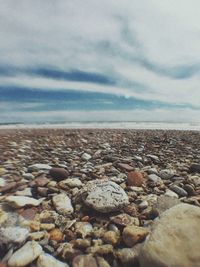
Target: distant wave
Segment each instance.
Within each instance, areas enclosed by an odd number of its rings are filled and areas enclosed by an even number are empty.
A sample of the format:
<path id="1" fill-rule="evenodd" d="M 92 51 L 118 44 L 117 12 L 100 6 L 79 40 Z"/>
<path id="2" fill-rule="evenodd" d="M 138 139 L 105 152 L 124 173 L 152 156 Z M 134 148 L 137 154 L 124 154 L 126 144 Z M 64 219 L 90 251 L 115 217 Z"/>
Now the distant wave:
<path id="1" fill-rule="evenodd" d="M 200 123 L 187 123 L 165 122 L 113 122 L 115 121 L 110 122 L 106 122 L 100 121 L 102 122 L 75 122 L 49 123 L 51 122 L 39 123 L 0 123 L 0 129 L 11 129 L 38 128 L 70 128 L 74 129 L 83 128 L 88 129 L 86 128 L 111 129 L 147 129 L 154 130 L 158 129 L 163 130 L 183 130 L 200 131 Z"/>

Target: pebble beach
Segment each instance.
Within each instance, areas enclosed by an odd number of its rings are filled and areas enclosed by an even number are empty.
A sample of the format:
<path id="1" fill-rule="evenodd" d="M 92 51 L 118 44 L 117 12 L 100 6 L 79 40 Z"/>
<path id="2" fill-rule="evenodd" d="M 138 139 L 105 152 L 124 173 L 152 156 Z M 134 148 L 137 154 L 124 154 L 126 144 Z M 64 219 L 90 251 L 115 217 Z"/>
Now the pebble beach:
<path id="1" fill-rule="evenodd" d="M 0 267 L 12 266 L 49 267 L 53 266 L 64 267 L 194 267 L 200 267 L 200 229 L 200 131 L 112 129 L 73 129 L 39 128 L 37 129 L 0 129 Z"/>

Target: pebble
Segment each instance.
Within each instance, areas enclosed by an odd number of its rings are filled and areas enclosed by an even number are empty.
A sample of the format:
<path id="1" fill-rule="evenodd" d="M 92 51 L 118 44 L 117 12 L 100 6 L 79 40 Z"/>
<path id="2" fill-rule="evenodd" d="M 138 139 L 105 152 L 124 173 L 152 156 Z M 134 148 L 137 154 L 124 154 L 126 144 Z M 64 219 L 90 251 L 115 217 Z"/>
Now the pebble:
<path id="1" fill-rule="evenodd" d="M 8 204 L 14 208 L 19 208 L 27 206 L 39 206 L 43 200 L 44 199 L 39 199 L 39 200 L 34 198 L 23 196 L 9 196 L 4 199 Z"/>
<path id="2" fill-rule="evenodd" d="M 56 229 L 52 229 L 51 231 L 49 231 L 50 238 L 49 236 L 50 240 L 54 240 L 58 242 L 61 242 L 63 239 L 63 233 L 59 230 L 61 229 L 55 228 Z"/>
<path id="3" fill-rule="evenodd" d="M 87 183 L 85 187 L 83 188 L 83 192 L 87 194 L 82 194 L 84 203 L 95 210 L 103 213 L 107 213 L 113 211 L 118 210 L 126 205 L 130 204 L 129 203 L 128 197 L 124 190 L 117 184 L 113 182 L 109 181 L 102 180 L 95 180 Z"/>
<path id="4" fill-rule="evenodd" d="M 28 237 L 29 233 L 28 229 L 19 227 L 20 226 L 15 226 L 17 227 L 6 227 L 8 228 L 1 227 L 0 230 L 0 243 L 1 245 L 4 244 L 6 245 L 14 243 L 16 244 L 20 244 L 24 242 Z"/>
<path id="5" fill-rule="evenodd" d="M 51 169 L 52 167 L 47 164 L 43 164 L 37 163 L 39 164 L 35 164 L 28 166 L 28 170 L 33 172 L 34 171 L 47 170 L 47 171 Z"/>
<path id="6" fill-rule="evenodd" d="M 129 247 L 133 247 L 136 243 L 143 241 L 149 233 L 149 231 L 145 228 L 140 227 L 132 225 L 133 226 L 126 226 L 123 231 L 122 235 L 124 243 Z"/>
<path id="7" fill-rule="evenodd" d="M 133 171 L 128 173 L 127 184 L 130 186 L 140 186 L 138 187 L 142 186 L 142 185 L 144 181 L 143 174 L 141 172 L 137 171 Z"/>
<path id="8" fill-rule="evenodd" d="M 117 166 L 122 169 L 129 172 L 135 169 L 131 166 L 125 163 L 118 163 Z"/>
<path id="9" fill-rule="evenodd" d="M 54 167 L 50 169 L 49 173 L 52 178 L 57 181 L 60 181 L 65 179 L 68 178 L 69 174 L 67 170 L 63 168 L 56 168 Z"/>
<path id="10" fill-rule="evenodd" d="M 83 153 L 81 157 L 83 160 L 87 161 L 91 159 L 93 157 L 91 155 L 87 153 Z"/>
<path id="11" fill-rule="evenodd" d="M 42 254 L 42 247 L 35 241 L 28 241 L 25 245 L 16 251 L 14 253 L 10 258 L 8 262 L 8 265 L 12 267 L 18 267 L 25 266 L 31 263 L 36 259 L 37 259 L 40 254 Z"/>
<path id="12" fill-rule="evenodd" d="M 169 189 L 167 189 L 165 193 L 166 196 L 178 198 L 178 194 L 177 194 L 173 191 Z"/>
<path id="13" fill-rule="evenodd" d="M 75 178 L 70 178 L 72 179 L 67 179 L 60 182 L 59 181 L 59 186 L 64 189 L 67 187 L 65 186 L 69 186 L 71 188 L 78 187 L 82 187 L 83 185 L 83 183 L 79 180 L 81 179 Z"/>
<path id="14" fill-rule="evenodd" d="M 58 213 L 62 215 L 67 215 L 73 213 L 74 210 L 72 205 L 71 202 L 70 198 L 65 194 L 62 193 L 54 196 L 53 195 L 52 201 L 55 208 Z"/>
<path id="15" fill-rule="evenodd" d="M 195 164 L 191 164 L 190 168 L 190 172 L 193 173 L 200 173 L 200 164 L 194 163 Z"/>
<path id="16" fill-rule="evenodd" d="M 93 231 L 93 228 L 91 224 L 87 222 L 76 222 L 74 226 L 75 226 L 75 230 L 77 234 L 81 235 L 82 238 L 85 238 L 86 236 L 90 236 Z"/>
<path id="17" fill-rule="evenodd" d="M 72 267 L 110 267 L 110 266 L 107 261 L 106 262 L 103 258 L 99 257 L 94 257 L 90 255 L 80 255 L 76 257 L 75 257 L 72 264 Z"/>
<path id="18" fill-rule="evenodd" d="M 188 195 L 188 193 L 182 188 L 176 185 L 172 185 L 171 187 L 170 185 L 170 190 L 174 191 L 176 193 L 181 197 L 184 197 Z"/>
<path id="19" fill-rule="evenodd" d="M 161 183 L 162 181 L 162 180 L 158 175 L 154 174 L 150 174 L 149 176 L 148 174 L 148 179 L 149 181 L 157 184 L 157 183 Z"/>
<path id="20" fill-rule="evenodd" d="M 118 233 L 115 231 L 108 231 L 104 233 L 103 236 L 103 241 L 108 244 L 110 244 L 114 246 L 118 244 L 120 236 L 119 233 Z"/>
<path id="21" fill-rule="evenodd" d="M 20 196 L 30 196 L 31 198 L 32 195 L 31 188 L 25 188 L 25 189 L 20 191 L 16 191 L 15 195 Z"/>
<path id="22" fill-rule="evenodd" d="M 66 263 L 64 263 L 58 260 L 57 259 L 50 255 L 45 253 L 46 254 L 42 254 L 38 257 L 37 262 L 37 267 L 68 267 L 70 266 Z"/>
<path id="23" fill-rule="evenodd" d="M 5 180 L 2 178 L 0 178 L 0 187 L 4 187 L 6 184 Z"/>
<path id="24" fill-rule="evenodd" d="M 110 221 L 118 225 L 122 226 L 135 225 L 139 225 L 139 221 L 137 217 L 133 217 L 125 213 L 121 214 L 115 216 L 111 216 L 110 218 Z"/>

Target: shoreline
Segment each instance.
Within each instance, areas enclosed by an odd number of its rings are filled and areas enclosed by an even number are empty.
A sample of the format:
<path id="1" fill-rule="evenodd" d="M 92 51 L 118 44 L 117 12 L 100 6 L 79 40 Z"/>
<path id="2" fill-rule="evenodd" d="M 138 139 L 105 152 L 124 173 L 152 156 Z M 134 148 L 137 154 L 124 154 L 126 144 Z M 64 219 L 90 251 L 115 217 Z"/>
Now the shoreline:
<path id="1" fill-rule="evenodd" d="M 75 122 L 71 123 L 60 123 L 56 124 L 52 123 L 36 124 L 4 124 L 0 125 L 0 130 L 19 129 L 70 129 L 74 130 L 87 129 L 103 129 L 124 130 L 169 130 L 192 131 L 200 131 L 200 123 L 178 123 L 174 122 L 174 123 L 170 122 L 166 123 L 167 122 L 88 122 L 84 123 Z"/>

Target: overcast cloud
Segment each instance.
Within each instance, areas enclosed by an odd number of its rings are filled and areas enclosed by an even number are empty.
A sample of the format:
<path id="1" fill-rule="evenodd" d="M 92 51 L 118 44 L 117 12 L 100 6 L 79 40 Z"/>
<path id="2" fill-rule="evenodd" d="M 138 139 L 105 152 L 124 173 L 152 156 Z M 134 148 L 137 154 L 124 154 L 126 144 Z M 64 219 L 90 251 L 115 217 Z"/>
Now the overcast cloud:
<path id="1" fill-rule="evenodd" d="M 103 97 L 104 102 L 113 103 L 107 107 L 99 102 L 99 110 L 88 103 L 88 112 L 84 111 L 84 116 L 80 116 L 82 120 L 103 119 L 136 120 L 167 120 L 188 121 L 199 121 L 200 109 L 200 2 L 196 0 L 136 0 L 83 0 L 55 0 L 0 0 L 0 111 L 0 122 L 11 121 L 24 121 L 41 114 L 40 119 L 52 113 L 52 118 L 72 119 L 81 114 L 80 102 L 74 103 L 71 110 L 65 111 L 71 100 L 69 93 L 65 104 L 61 105 L 62 110 L 56 111 L 52 104 L 48 111 L 48 101 L 43 98 L 43 103 L 30 99 L 16 102 L 15 93 L 5 94 L 5 90 L 14 89 L 17 95 L 20 89 L 48 91 L 65 91 L 88 92 L 89 100 L 92 93 L 97 93 L 95 101 Z M 132 100 L 132 105 L 128 102 L 129 111 L 126 107 L 126 99 Z M 21 109 L 22 105 L 29 108 L 26 112 Z M 108 94 L 107 100 L 104 94 Z M 142 101 L 140 106 L 138 101 Z"/>

